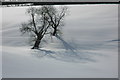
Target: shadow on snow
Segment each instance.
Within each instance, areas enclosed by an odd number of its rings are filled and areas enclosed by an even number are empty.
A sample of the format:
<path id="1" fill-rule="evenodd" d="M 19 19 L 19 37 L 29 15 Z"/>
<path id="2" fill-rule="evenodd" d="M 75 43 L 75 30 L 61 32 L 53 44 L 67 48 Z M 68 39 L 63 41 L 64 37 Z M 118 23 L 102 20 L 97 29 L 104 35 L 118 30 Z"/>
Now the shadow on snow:
<path id="1" fill-rule="evenodd" d="M 59 36 L 55 36 L 58 37 L 56 38 L 60 40 L 64 47 L 64 51 L 63 49 L 57 51 L 45 49 L 41 49 L 33 50 L 31 53 L 32 55 L 40 59 L 44 57 L 48 57 L 58 60 L 68 62 L 79 62 L 84 63 L 93 62 L 97 62 L 97 60 L 93 57 L 99 56 L 103 56 L 101 57 L 107 56 L 102 54 L 101 54 L 97 52 L 98 53 L 88 50 L 79 50 L 76 48 L 75 48 L 68 43 L 60 37 Z"/>

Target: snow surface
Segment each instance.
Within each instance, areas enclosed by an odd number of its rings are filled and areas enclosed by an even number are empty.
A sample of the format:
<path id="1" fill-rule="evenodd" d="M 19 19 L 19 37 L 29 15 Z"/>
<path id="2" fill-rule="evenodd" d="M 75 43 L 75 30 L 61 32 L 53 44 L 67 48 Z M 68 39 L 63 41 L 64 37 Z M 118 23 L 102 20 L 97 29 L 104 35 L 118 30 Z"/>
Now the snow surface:
<path id="1" fill-rule="evenodd" d="M 2 8 L 0 8 L 0 45 L 3 45 L 2 44 Z M 2 47 L 0 46 L 0 78 L 2 78 Z"/>
<path id="2" fill-rule="evenodd" d="M 38 50 L 32 50 L 29 48 L 33 47 L 28 44 L 29 37 L 28 39 L 27 35 L 23 36 L 21 34 L 19 30 L 20 26 L 21 23 L 27 21 L 29 18 L 29 16 L 25 14 L 25 9 L 26 11 L 27 7 L 11 7 L 3 8 L 3 17 L 2 38 L 2 44 L 0 47 L 2 47 L 3 60 L 2 67 L 2 77 L 5 78 L 117 78 L 118 76 L 118 42 L 116 41 L 110 41 L 112 40 L 116 40 L 118 37 L 118 15 L 117 17 L 118 9 L 118 5 L 78 5 L 74 6 L 72 5 L 67 7 L 69 7 L 69 14 L 66 18 L 65 21 L 65 25 L 62 29 L 63 33 L 62 37 L 56 36 L 58 37 L 47 38 L 46 41 L 48 42 L 42 42 L 41 44 L 41 48 Z"/>

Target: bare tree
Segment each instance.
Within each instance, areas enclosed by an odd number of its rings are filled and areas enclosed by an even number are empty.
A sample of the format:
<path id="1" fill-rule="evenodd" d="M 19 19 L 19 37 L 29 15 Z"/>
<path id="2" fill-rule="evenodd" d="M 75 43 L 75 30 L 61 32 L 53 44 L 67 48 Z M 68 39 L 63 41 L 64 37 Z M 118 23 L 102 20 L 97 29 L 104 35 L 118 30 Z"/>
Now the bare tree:
<path id="1" fill-rule="evenodd" d="M 30 18 L 29 22 L 25 23 L 23 23 L 21 28 L 20 29 L 21 32 L 24 33 L 31 33 L 33 38 L 34 38 L 34 42 L 35 41 L 33 48 L 32 46 L 32 49 L 38 49 L 41 41 L 43 38 L 45 34 L 53 34 L 51 35 L 55 36 L 60 32 L 59 28 L 61 27 L 59 26 L 63 26 L 64 18 L 66 14 L 67 8 L 68 7 L 61 7 L 61 9 L 59 9 L 54 6 L 49 5 L 45 5 L 38 8 L 34 7 L 31 7 L 27 9 L 27 13 L 30 15 L 31 19 Z"/>
<path id="2" fill-rule="evenodd" d="M 45 34 L 46 34 L 48 27 L 49 29 L 50 24 L 49 24 L 45 13 L 41 13 L 42 12 L 44 11 L 40 10 L 41 15 L 42 16 L 38 16 L 37 13 L 38 13 L 37 8 L 33 7 L 32 7 L 28 9 L 27 8 L 27 13 L 31 16 L 31 20 L 27 23 L 23 23 L 21 28 L 20 29 L 21 32 L 24 33 L 28 33 L 28 32 L 32 33 L 33 37 L 35 38 L 35 42 L 33 48 L 31 49 L 38 49 L 41 41 Z"/>

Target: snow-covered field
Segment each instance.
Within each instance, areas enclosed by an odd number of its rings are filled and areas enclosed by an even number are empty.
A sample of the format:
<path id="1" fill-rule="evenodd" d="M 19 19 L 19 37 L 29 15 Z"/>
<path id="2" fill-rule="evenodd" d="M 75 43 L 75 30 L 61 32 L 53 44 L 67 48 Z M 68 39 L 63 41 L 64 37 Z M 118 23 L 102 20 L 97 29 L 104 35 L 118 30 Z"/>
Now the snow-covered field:
<path id="1" fill-rule="evenodd" d="M 0 21 L 0 45 L 3 45 L 2 44 L 2 8 L 0 8 L 0 18 L 1 16 Z M 2 76 L 2 47 L 0 46 L 0 79 Z"/>
<path id="2" fill-rule="evenodd" d="M 26 11 L 27 7 L 11 7 L 3 8 L 2 12 L 3 14 L 2 40 L 2 60 L 2 77 L 5 78 L 117 78 L 118 76 L 118 42 L 113 40 L 119 39 L 118 38 L 118 5 L 78 5 L 74 6 L 73 5 L 69 6 L 69 14 L 66 18 L 65 21 L 65 25 L 62 29 L 63 34 L 62 38 L 57 37 L 53 37 L 52 40 L 50 39 L 47 40 L 47 43 L 42 42 L 42 46 L 41 46 L 40 50 L 32 50 L 29 48 L 33 47 L 28 44 L 28 39 L 29 39 L 26 35 L 22 36 L 19 30 L 20 26 L 21 23 L 27 21 L 29 18 L 29 16 L 25 14 L 25 9 Z"/>

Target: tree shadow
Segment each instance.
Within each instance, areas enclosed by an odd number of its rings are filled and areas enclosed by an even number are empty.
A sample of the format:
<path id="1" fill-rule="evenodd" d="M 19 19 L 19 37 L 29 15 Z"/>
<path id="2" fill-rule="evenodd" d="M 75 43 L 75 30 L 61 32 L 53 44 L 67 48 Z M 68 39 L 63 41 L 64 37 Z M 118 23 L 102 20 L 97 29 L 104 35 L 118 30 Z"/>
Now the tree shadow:
<path id="1" fill-rule="evenodd" d="M 57 40 L 58 38 L 62 43 L 64 47 L 66 50 L 70 50 L 70 51 L 74 52 L 74 50 L 76 50 L 74 47 L 69 44 L 63 39 L 59 36 L 57 34 L 56 38 L 57 36 Z"/>
<path id="2" fill-rule="evenodd" d="M 64 49 L 58 49 L 57 51 L 55 50 L 44 48 L 46 49 L 42 48 L 34 50 L 32 50 L 31 54 L 36 57 L 40 59 L 43 59 L 41 58 L 46 57 L 53 58 L 53 59 L 62 61 L 67 62 L 82 63 L 94 62 L 98 62 L 97 61 L 95 57 L 99 56 L 103 57 L 107 57 L 107 56 L 102 54 L 98 52 L 94 52 L 94 48 L 93 50 L 87 49 L 82 49 L 84 50 L 78 49 L 74 47 L 70 44 L 68 43 L 63 39 L 59 36 L 56 36 L 58 40 L 59 39 L 61 41 L 64 47 Z"/>
<path id="3" fill-rule="evenodd" d="M 53 59 L 62 61 L 67 62 L 81 63 L 96 62 L 98 61 L 95 59 L 94 60 L 94 56 L 103 56 L 105 55 L 100 55 L 96 53 L 84 51 L 73 51 L 75 52 L 67 51 L 68 50 L 62 51 L 63 50 L 59 51 L 55 51 L 43 49 L 37 49 L 39 50 L 35 50 L 31 52 L 31 55 L 35 56 L 36 58 L 41 59 L 44 57 L 53 58 Z"/>
<path id="4" fill-rule="evenodd" d="M 97 60 L 93 57 L 98 56 L 106 56 L 99 53 L 91 52 L 89 50 L 81 51 L 83 50 L 78 50 L 69 44 L 64 40 L 60 37 L 58 35 L 57 38 L 61 41 L 64 46 L 64 49 L 60 49 L 56 51 L 55 50 L 45 49 L 40 48 L 42 49 L 33 50 L 31 53 L 32 55 L 40 59 L 44 58 L 42 57 L 47 57 L 62 61 L 66 62 L 83 63 L 93 62 L 97 62 Z"/>

